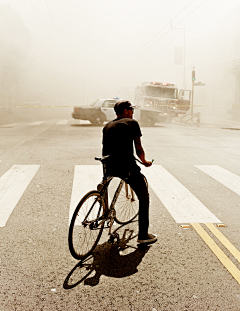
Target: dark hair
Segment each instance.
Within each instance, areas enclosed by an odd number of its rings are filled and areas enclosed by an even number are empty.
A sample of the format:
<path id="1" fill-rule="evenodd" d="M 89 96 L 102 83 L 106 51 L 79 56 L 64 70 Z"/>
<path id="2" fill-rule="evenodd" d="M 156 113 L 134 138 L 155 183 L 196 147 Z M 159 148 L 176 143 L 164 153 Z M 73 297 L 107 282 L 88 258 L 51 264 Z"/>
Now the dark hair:
<path id="1" fill-rule="evenodd" d="M 120 101 L 119 101 L 114 105 L 114 109 L 117 115 L 122 115 L 125 109 L 130 109 L 128 108 L 132 107 L 132 105 L 130 101 L 122 100 Z"/>

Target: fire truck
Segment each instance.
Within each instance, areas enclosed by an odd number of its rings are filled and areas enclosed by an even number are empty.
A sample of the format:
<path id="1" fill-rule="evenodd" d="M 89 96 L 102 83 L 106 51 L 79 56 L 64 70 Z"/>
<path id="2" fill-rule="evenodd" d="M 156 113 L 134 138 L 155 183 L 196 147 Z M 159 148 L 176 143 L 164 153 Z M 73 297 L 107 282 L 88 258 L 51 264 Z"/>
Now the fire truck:
<path id="1" fill-rule="evenodd" d="M 140 106 L 142 110 L 153 111 L 159 111 L 167 113 L 166 122 L 170 123 L 174 117 L 178 117 L 178 115 L 186 113 L 190 107 L 191 97 L 191 91 L 180 89 L 179 92 L 176 84 L 164 82 L 158 82 L 155 81 L 151 82 L 142 82 L 141 85 L 136 87 L 134 97 L 134 104 Z M 146 118 L 145 123 L 152 124 L 150 125 L 157 123 L 153 116 L 147 113 L 145 114 Z"/>

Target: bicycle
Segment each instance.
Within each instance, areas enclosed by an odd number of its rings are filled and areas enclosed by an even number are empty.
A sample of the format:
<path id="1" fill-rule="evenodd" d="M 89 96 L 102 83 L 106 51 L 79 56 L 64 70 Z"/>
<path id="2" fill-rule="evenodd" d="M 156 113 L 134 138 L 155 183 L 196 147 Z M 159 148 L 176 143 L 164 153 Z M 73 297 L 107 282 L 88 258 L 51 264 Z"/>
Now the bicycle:
<path id="1" fill-rule="evenodd" d="M 93 190 L 84 195 L 78 204 L 73 214 L 70 225 L 68 239 L 70 254 L 76 259 L 84 259 L 90 255 L 97 245 L 101 237 L 104 228 L 109 228 L 109 238 L 108 242 L 113 244 L 120 241 L 118 233 L 111 233 L 112 227 L 115 221 L 119 224 L 123 225 L 131 222 L 137 217 L 139 209 L 139 203 L 136 195 L 132 188 L 127 184 L 127 178 L 117 181 L 119 178 L 111 176 L 107 176 L 106 170 L 107 162 L 110 156 L 106 156 L 101 158 L 95 158 L 95 160 L 101 161 L 103 168 L 103 181 L 97 186 L 97 190 Z M 109 207 L 109 199 L 110 193 L 111 192 L 113 198 Z M 112 189 L 110 192 L 109 192 L 109 185 L 113 185 Z M 107 227 L 104 227 L 106 221 Z M 115 186 L 117 182 L 117 188 Z"/>

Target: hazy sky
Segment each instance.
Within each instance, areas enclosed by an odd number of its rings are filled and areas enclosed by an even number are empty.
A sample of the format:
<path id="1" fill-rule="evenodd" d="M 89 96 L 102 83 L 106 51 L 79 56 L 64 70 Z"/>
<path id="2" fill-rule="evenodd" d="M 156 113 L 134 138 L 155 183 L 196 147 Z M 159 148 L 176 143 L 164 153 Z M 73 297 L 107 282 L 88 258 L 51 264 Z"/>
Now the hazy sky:
<path id="1" fill-rule="evenodd" d="M 183 46 L 183 31 L 179 29 L 171 30 L 170 20 L 172 27 L 181 28 L 185 27 L 186 41 L 186 47 L 192 42 L 205 35 L 220 25 L 222 17 L 239 5 L 239 0 L 170 0 L 166 1 L 156 0 L 64 0 L 0 0 L 0 4 L 7 4 L 19 12 L 32 37 L 32 52 L 36 57 L 40 64 L 51 65 L 62 78 L 69 91 L 69 97 L 71 92 L 78 95 L 72 97 L 74 101 L 92 101 L 96 97 L 122 95 L 117 93 L 124 87 L 134 88 L 139 82 L 147 80 L 166 80 L 179 83 L 181 78 L 182 67 L 173 65 L 173 56 L 174 46 Z"/>

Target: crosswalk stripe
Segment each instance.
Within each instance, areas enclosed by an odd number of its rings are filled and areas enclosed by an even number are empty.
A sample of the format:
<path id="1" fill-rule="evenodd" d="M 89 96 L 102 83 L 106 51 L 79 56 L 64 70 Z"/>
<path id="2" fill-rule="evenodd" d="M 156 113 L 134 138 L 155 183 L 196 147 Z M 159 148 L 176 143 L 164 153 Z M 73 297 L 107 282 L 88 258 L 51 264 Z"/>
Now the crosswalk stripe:
<path id="1" fill-rule="evenodd" d="M 152 168 L 143 168 L 143 171 L 146 176 L 151 187 L 161 201 L 177 223 L 220 223 L 221 221 L 185 187 L 165 169 L 161 166 L 154 165 Z M 74 179 L 73 183 L 71 200 L 69 214 L 69 221 L 70 221 L 73 213 L 79 201 L 85 193 L 91 190 L 96 189 L 97 185 L 102 179 L 102 169 L 100 165 L 79 165 L 75 166 Z"/>
<path id="2" fill-rule="evenodd" d="M 63 120 L 61 120 L 57 122 L 57 125 L 61 125 L 66 124 L 70 121 L 66 119 Z"/>
<path id="3" fill-rule="evenodd" d="M 27 187 L 38 170 L 40 166 L 38 165 L 13 165 L 0 179 L 0 227 L 4 227 L 6 224 L 8 219 Z"/>
<path id="4" fill-rule="evenodd" d="M 159 165 L 155 165 L 150 168 L 142 168 L 143 173 L 145 174 L 152 189 L 172 216 L 177 223 L 220 223 L 221 221 L 212 213 L 208 210 L 206 206 L 202 203 L 185 187 L 173 176 L 165 169 Z M 19 200 L 39 168 L 39 165 L 15 165 L 5 173 L 0 179 L 0 227 L 5 226 L 8 219 Z M 97 188 L 97 184 L 102 180 L 102 169 L 101 165 L 76 165 L 75 167 L 71 199 L 69 213 L 69 222 L 80 199 L 89 191 Z M 240 194 L 240 177 L 216 165 L 193 165 L 195 166 L 227 187 L 238 194 Z"/>
<path id="5" fill-rule="evenodd" d="M 143 168 L 142 170 L 146 176 L 149 183 L 151 187 L 163 204 L 177 223 L 217 223 L 221 222 L 213 213 L 209 211 L 207 207 L 202 203 L 184 186 L 173 176 L 164 168 L 160 165 L 155 165 L 150 168 Z"/>
<path id="6" fill-rule="evenodd" d="M 231 190 L 239 195 L 240 195 L 240 176 L 236 175 L 225 169 L 217 165 L 193 165 L 197 168 L 216 180 Z"/>
<path id="7" fill-rule="evenodd" d="M 102 169 L 101 165 L 76 165 L 75 167 L 71 199 L 70 203 L 69 216 L 69 222 L 70 222 L 75 209 L 81 198 L 88 192 L 92 190 L 96 190 L 97 189 L 97 185 L 102 179 Z"/>
<path id="8" fill-rule="evenodd" d="M 37 121 L 30 124 L 31 125 L 39 125 L 44 123 L 46 121 Z"/>

